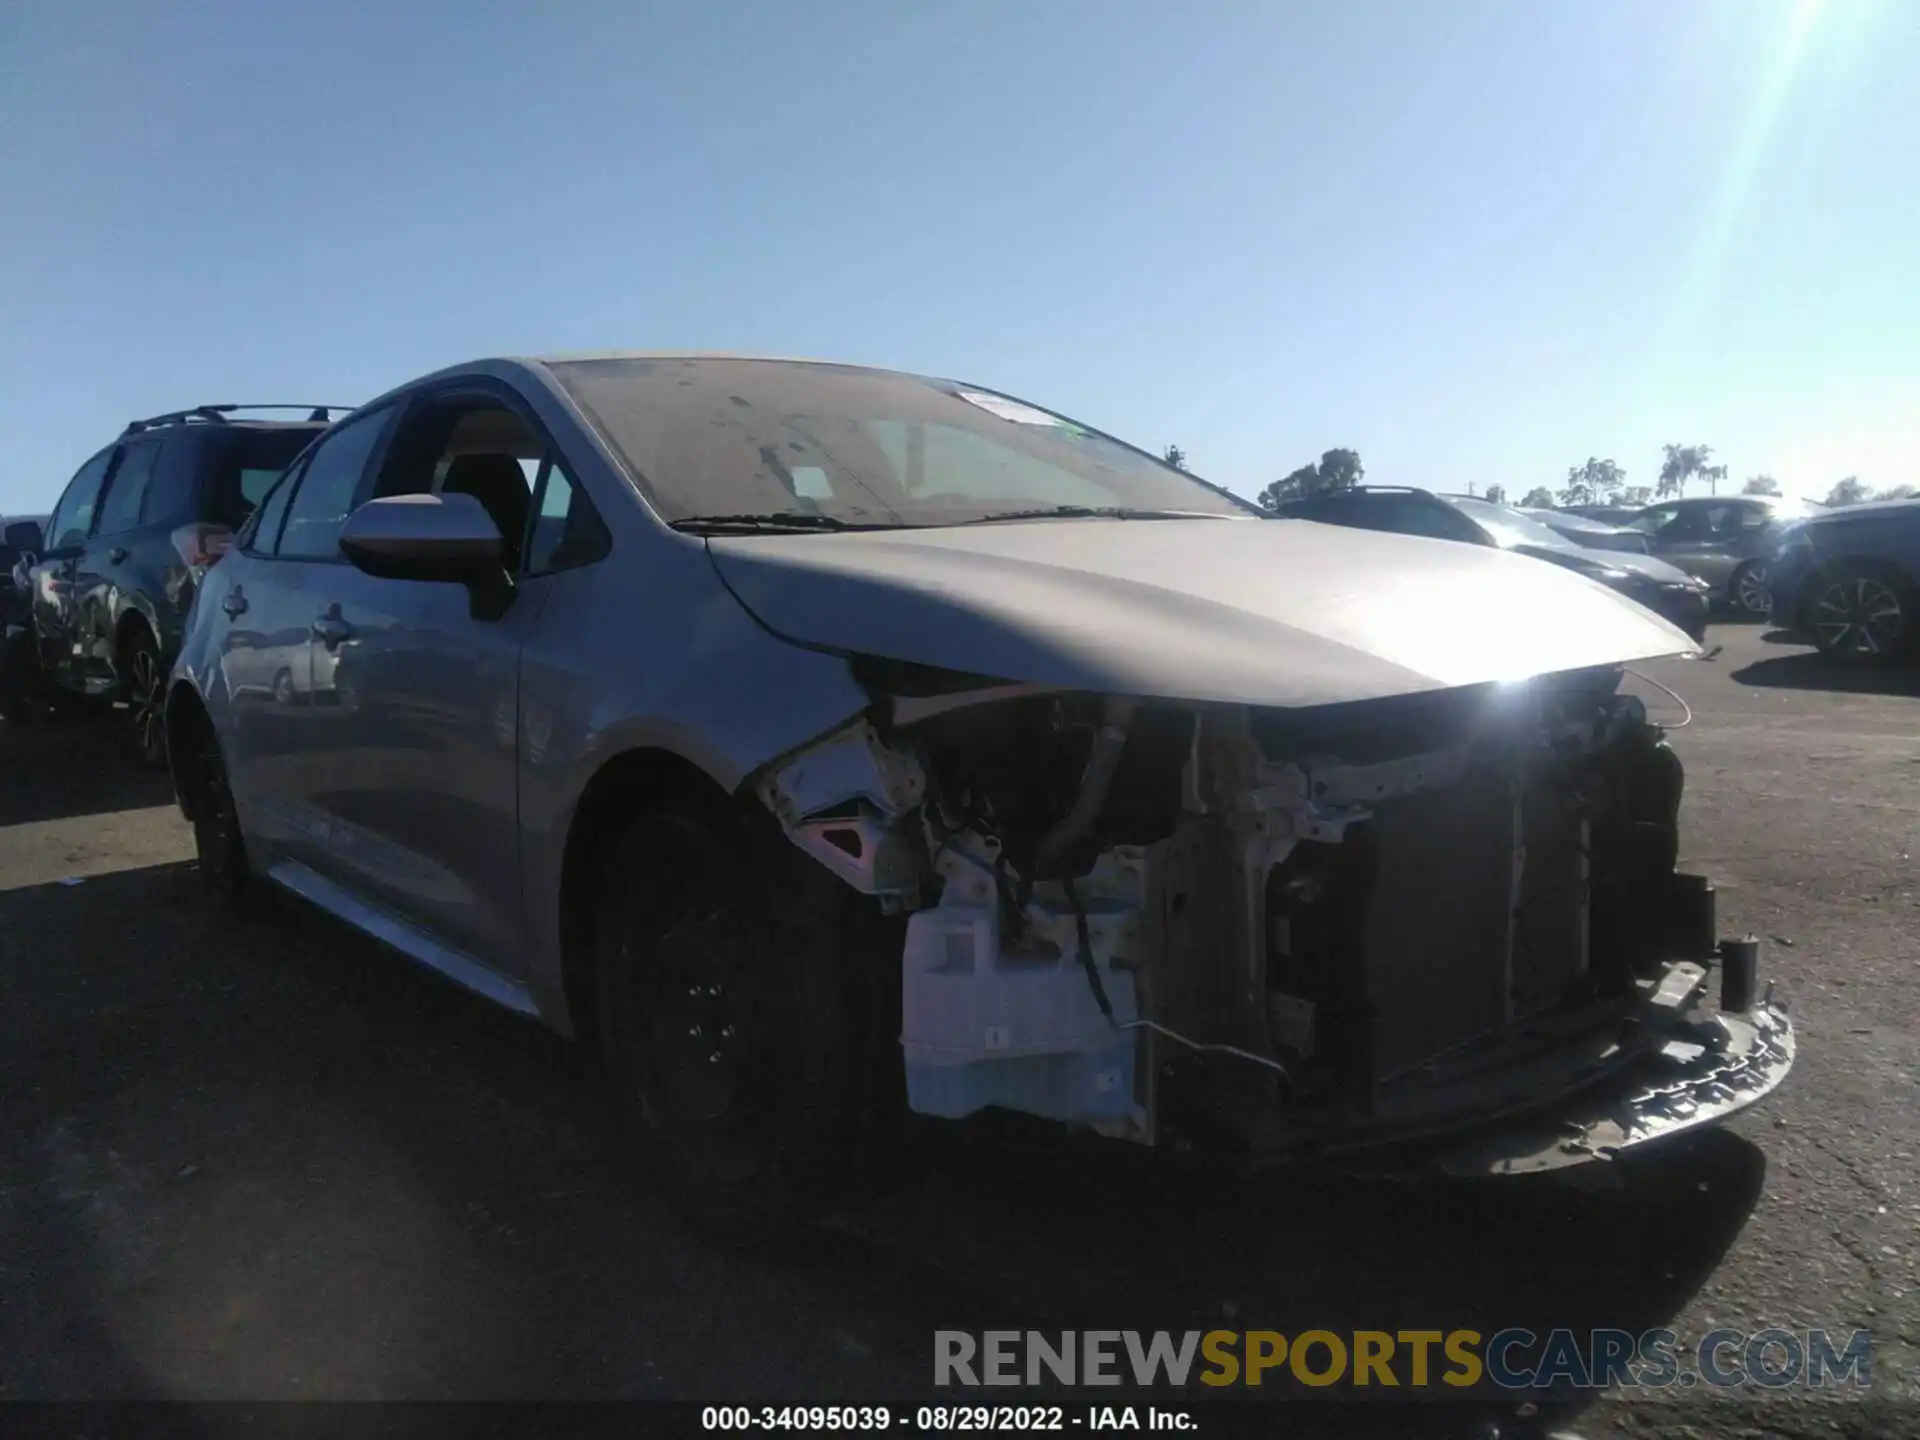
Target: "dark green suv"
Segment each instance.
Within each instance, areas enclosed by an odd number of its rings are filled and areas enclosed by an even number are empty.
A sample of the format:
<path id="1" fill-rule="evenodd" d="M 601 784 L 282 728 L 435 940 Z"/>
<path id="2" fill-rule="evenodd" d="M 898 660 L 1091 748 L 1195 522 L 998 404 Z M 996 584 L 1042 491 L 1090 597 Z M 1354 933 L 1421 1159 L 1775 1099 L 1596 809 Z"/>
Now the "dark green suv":
<path id="1" fill-rule="evenodd" d="M 146 766 L 165 765 L 161 698 L 199 582 L 276 479 L 313 438 L 326 430 L 337 407 L 220 405 L 166 414 L 131 423 L 115 441 L 90 458 L 71 479 L 45 526 L 45 547 L 28 573 L 34 637 L 42 686 L 105 704 L 123 701 L 130 716 L 132 752 Z M 305 411 L 299 420 L 240 418 L 240 411 Z"/>

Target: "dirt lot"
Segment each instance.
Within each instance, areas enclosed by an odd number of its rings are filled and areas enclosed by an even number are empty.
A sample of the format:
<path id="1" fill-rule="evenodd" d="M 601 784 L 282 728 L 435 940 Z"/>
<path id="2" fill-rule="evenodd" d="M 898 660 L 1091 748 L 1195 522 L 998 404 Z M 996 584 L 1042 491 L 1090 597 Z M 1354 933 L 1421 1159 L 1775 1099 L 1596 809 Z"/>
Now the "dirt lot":
<path id="1" fill-rule="evenodd" d="M 1610 1173 L 1621 1185 L 1398 1186 L 1300 1176 L 1227 1186 L 946 1147 L 902 1190 L 795 1254 L 723 1254 L 683 1232 L 619 1167 L 595 1085 L 568 1048 L 289 903 L 241 925 L 204 906 L 165 784 L 129 772 L 98 734 L 0 733 L 0 1397 L 811 1398 L 865 1402 L 924 1390 L 934 1328 L 1447 1327 L 1669 1325 L 1691 1338 L 1717 1326 L 1870 1328 L 1878 1338 L 1875 1393 L 1914 1398 L 1920 1343 L 1920 876 L 1920 688 L 1911 677 L 1833 677 L 1810 655 L 1750 627 L 1720 627 L 1718 660 L 1647 667 L 1691 702 L 1696 718 L 1674 738 L 1689 767 L 1687 862 L 1718 877 L 1723 931 L 1754 930 L 1799 1026 L 1802 1058 L 1785 1091 L 1726 1131 Z M 1790 1392 L 1749 1399 L 1748 1421 L 1785 1434 L 1889 1433 L 1887 1415 Z M 1655 1408 L 1603 1404 L 1561 1422 L 1580 1434 L 1723 1433 L 1700 1402 Z"/>

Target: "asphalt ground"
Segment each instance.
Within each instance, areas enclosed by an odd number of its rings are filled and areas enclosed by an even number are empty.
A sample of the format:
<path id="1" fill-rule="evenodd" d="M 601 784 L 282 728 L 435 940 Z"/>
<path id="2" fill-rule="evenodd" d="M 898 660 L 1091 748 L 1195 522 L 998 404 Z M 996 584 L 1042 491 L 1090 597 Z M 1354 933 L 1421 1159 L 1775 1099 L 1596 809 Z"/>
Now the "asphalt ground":
<path id="1" fill-rule="evenodd" d="M 1862 1391 L 1642 1392 L 1509 1417 L 1501 1433 L 1556 1425 L 1575 1435 L 1920 1434 L 1920 899 L 1920 674 L 1838 672 L 1759 626 L 1716 626 L 1717 659 L 1641 667 L 1684 697 L 1694 716 L 1673 738 L 1688 767 L 1683 863 L 1717 877 L 1722 932 L 1754 931 L 1799 1032 L 1800 1059 L 1784 1090 L 1725 1129 L 1562 1180 L 1414 1186 L 1302 1171 L 1234 1182 L 1111 1158 L 1032 1154 L 956 1140 L 921 1150 L 901 1186 L 803 1243 L 723 1250 L 683 1229 L 625 1166 L 593 1070 L 566 1043 L 481 1003 L 290 900 L 238 922 L 204 902 L 165 780 L 131 771 L 105 728 L 0 731 L 0 1399 L 797 1399 L 860 1404 L 927 1393 L 935 1329 L 1341 1329 L 1668 1326 L 1686 1341 L 1720 1327 L 1873 1332 L 1873 1386 Z M 1286 1428 L 1453 1434 L 1481 1413 L 1426 1400 L 1349 1423 L 1310 1403 L 1286 1406 Z M 1679 706 L 1636 679 L 1656 715 L 1677 722 Z"/>

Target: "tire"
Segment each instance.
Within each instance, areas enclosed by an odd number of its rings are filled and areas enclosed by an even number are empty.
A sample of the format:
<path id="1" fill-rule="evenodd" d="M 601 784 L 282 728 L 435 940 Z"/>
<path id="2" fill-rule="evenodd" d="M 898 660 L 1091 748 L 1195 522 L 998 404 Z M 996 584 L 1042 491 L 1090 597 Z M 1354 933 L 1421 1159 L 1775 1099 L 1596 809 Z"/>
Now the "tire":
<path id="1" fill-rule="evenodd" d="M 1912 651 L 1916 637 L 1916 595 L 1911 581 L 1893 569 L 1866 561 L 1846 561 L 1824 570 L 1808 587 L 1801 608 L 1805 625 L 1821 653 L 1832 659 L 1854 663 L 1882 662 Z"/>
<path id="2" fill-rule="evenodd" d="M 167 676 L 157 644 L 143 624 L 132 632 L 122 651 L 124 670 L 123 695 L 128 704 L 130 728 L 128 743 L 133 760 L 144 769 L 160 769 L 166 767 L 167 755 L 164 714 Z"/>
<path id="3" fill-rule="evenodd" d="M 767 828 L 719 805 L 643 815 L 616 844 L 602 875 L 594 932 L 598 1010 L 607 1073 L 638 1153 L 656 1185 L 695 1227 L 732 1242 L 784 1233 L 859 1191 L 872 1177 L 875 1139 L 886 1131 L 875 1120 L 881 1011 L 858 896 Z"/>
<path id="4" fill-rule="evenodd" d="M 1770 614 L 1772 609 L 1772 598 L 1767 586 L 1768 567 L 1764 561 L 1749 561 L 1738 567 L 1729 579 L 1727 593 L 1730 606 L 1736 613 L 1755 618 L 1762 618 Z"/>
<path id="5" fill-rule="evenodd" d="M 225 909 L 237 912 L 249 910 L 260 888 L 255 884 L 217 737 L 203 714 L 193 716 L 181 765 L 186 772 L 182 782 L 192 787 L 193 828 L 198 871 L 210 895 Z"/>

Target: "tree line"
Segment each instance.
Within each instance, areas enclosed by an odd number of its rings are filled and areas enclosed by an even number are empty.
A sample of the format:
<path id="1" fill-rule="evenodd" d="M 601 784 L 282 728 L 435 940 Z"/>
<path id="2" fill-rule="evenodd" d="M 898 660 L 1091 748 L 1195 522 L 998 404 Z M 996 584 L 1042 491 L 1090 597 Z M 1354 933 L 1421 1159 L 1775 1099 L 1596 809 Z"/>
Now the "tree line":
<path id="1" fill-rule="evenodd" d="M 1570 467 L 1559 490 L 1540 484 L 1526 492 L 1518 503 L 1525 508 L 1562 508 L 1585 505 L 1633 506 L 1680 496 L 1692 481 L 1705 481 L 1712 496 L 1728 475 L 1728 465 L 1713 463 L 1714 448 L 1705 444 L 1667 444 L 1653 486 L 1631 486 L 1626 471 L 1610 458 L 1590 457 L 1584 464 Z M 1276 509 L 1281 503 L 1317 494 L 1351 488 L 1361 483 L 1366 471 L 1357 450 L 1336 447 L 1261 489 L 1255 498 L 1264 509 Z M 1823 502 L 1829 506 L 1920 496 L 1920 485 L 1902 484 L 1875 492 L 1857 476 L 1848 476 L 1833 484 Z M 1779 496 L 1782 488 L 1773 476 L 1762 473 L 1747 478 L 1739 493 L 1756 496 Z M 1168 445 L 1162 454 L 1167 464 L 1184 471 L 1190 470 L 1187 453 L 1176 445 Z M 1498 504 L 1507 501 L 1504 486 L 1488 485 L 1485 498 Z"/>
<path id="2" fill-rule="evenodd" d="M 1582 465 L 1569 468 L 1565 482 L 1557 493 L 1543 485 L 1530 490 L 1522 502 L 1523 506 L 1634 505 L 1681 496 L 1692 481 L 1704 480 L 1711 495 L 1718 495 L 1718 485 L 1728 478 L 1728 465 L 1713 463 L 1713 447 L 1705 444 L 1668 444 L 1663 447 L 1663 459 L 1653 487 L 1635 487 L 1628 484 L 1626 472 L 1611 459 L 1590 458 Z M 1859 503 L 1871 499 L 1901 499 L 1920 494 L 1920 488 L 1905 483 L 1875 493 L 1857 476 L 1848 476 L 1832 485 L 1823 502 L 1830 506 Z M 1741 487 L 1741 494 L 1755 496 L 1780 496 L 1782 487 L 1771 474 L 1751 475 Z"/>

